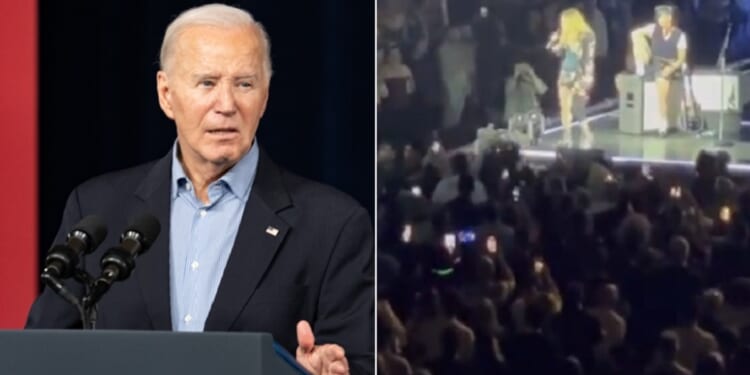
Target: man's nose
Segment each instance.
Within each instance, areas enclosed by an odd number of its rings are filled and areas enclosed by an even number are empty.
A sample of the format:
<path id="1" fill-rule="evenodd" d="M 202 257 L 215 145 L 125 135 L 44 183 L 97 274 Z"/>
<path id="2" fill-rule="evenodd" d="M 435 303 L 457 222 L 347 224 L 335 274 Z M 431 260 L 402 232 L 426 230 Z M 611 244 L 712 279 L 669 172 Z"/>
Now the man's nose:
<path id="1" fill-rule="evenodd" d="M 235 97 L 233 96 L 232 87 L 230 84 L 224 84 L 217 87 L 217 95 L 216 100 L 214 106 L 214 111 L 218 113 L 222 114 L 226 116 L 232 116 L 236 111 Z"/>

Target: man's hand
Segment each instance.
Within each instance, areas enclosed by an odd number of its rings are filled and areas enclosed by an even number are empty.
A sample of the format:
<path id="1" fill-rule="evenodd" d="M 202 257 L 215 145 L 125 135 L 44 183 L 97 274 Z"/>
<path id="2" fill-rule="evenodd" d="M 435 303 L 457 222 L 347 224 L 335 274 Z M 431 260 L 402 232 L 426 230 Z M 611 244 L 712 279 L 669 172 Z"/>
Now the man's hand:
<path id="1" fill-rule="evenodd" d="M 668 66 L 663 69 L 662 70 L 660 76 L 664 79 L 669 79 L 675 71 L 671 66 Z"/>
<path id="2" fill-rule="evenodd" d="M 315 339 L 310 324 L 303 320 L 297 323 L 297 332 L 298 346 L 296 352 L 296 360 L 314 375 L 349 375 L 349 368 L 344 349 L 340 346 L 335 344 L 315 345 Z"/>

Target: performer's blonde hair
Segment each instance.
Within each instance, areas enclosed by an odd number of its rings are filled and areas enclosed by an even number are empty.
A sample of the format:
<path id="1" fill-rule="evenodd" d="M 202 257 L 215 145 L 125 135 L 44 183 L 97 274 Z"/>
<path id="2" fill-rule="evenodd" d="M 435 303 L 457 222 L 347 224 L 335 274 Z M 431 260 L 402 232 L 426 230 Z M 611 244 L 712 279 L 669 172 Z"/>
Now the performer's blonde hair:
<path id="1" fill-rule="evenodd" d="M 593 33 L 592 29 L 585 19 L 581 11 L 576 8 L 568 8 L 563 11 L 560 16 L 560 27 L 561 33 L 560 38 L 560 42 L 563 47 L 572 48 L 576 49 L 580 47 L 582 41 L 586 35 L 594 34 Z"/>

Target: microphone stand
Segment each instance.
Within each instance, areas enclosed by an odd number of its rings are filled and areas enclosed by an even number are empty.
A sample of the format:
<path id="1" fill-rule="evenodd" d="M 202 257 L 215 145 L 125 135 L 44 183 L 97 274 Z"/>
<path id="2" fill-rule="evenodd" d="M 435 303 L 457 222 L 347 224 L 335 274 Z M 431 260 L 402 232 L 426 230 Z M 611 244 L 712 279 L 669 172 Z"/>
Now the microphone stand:
<path id="1" fill-rule="evenodd" d="M 76 280 L 84 286 L 84 296 L 81 301 L 81 305 L 83 313 L 82 322 L 84 330 L 94 330 L 97 316 L 97 305 L 89 303 L 89 301 L 94 281 L 93 277 L 83 268 L 82 269 L 78 269 L 74 275 L 75 280 Z M 85 256 L 82 256 L 81 263 L 85 268 Z"/>
<path id="2" fill-rule="evenodd" d="M 47 286 L 60 296 L 67 302 L 76 308 L 83 325 L 83 329 L 89 329 L 88 324 L 87 317 L 80 299 L 73 294 L 58 278 L 46 272 L 42 272 L 41 278 Z"/>
<path id="3" fill-rule="evenodd" d="M 56 293 L 76 308 L 79 313 L 83 330 L 92 330 L 96 329 L 97 313 L 97 304 L 102 297 L 109 289 L 114 281 L 125 279 L 135 266 L 134 260 L 138 253 L 145 251 L 150 244 L 141 233 L 133 229 L 128 229 L 121 237 L 122 245 L 112 248 L 105 253 L 102 259 L 103 274 L 97 278 L 93 278 L 86 270 L 85 251 L 81 251 L 80 262 L 74 262 L 65 258 L 68 268 L 72 262 L 76 266 L 71 277 L 83 286 L 82 296 L 76 296 L 62 284 L 57 274 L 63 271 L 52 272 L 52 269 L 45 268 L 41 275 L 41 279 Z M 161 228 L 157 219 L 149 215 L 143 215 L 132 225 L 141 225 L 146 233 L 157 237 Z M 70 275 L 66 272 L 62 275 L 65 279 Z M 100 245 L 101 239 L 97 241 L 96 246 Z"/>
<path id="4" fill-rule="evenodd" d="M 77 268 L 74 273 L 73 279 L 80 283 L 84 288 L 84 297 L 80 298 L 75 295 L 62 283 L 60 279 L 46 272 L 41 273 L 41 278 L 48 287 L 70 304 L 75 307 L 81 320 L 83 330 L 94 330 L 96 321 L 97 307 L 95 303 L 90 303 L 90 297 L 92 288 L 94 281 L 91 275 L 84 268 Z M 85 256 L 81 256 L 81 263 L 85 265 Z"/>
<path id="5" fill-rule="evenodd" d="M 718 62 L 720 77 L 720 96 L 721 100 L 720 104 L 718 137 L 716 143 L 715 143 L 717 147 L 730 147 L 734 145 L 732 141 L 724 139 L 724 133 L 726 105 L 725 85 L 726 65 L 726 54 L 733 24 L 729 22 L 720 52 Z"/>

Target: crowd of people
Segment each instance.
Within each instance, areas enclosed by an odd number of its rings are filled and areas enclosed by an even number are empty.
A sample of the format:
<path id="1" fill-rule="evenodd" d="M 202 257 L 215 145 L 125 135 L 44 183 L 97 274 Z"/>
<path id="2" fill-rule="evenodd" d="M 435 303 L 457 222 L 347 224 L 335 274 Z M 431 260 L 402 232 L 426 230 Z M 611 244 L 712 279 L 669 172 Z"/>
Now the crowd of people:
<path id="1" fill-rule="evenodd" d="M 731 375 L 750 374 L 750 192 L 741 178 L 728 174 L 726 153 L 701 152 L 693 170 L 612 165 L 597 151 L 561 151 L 556 161 L 547 166 L 526 165 L 513 143 L 499 142 L 481 155 L 448 152 L 439 145 L 408 144 L 399 148 L 383 143 L 378 153 L 378 365 L 380 374 L 580 374 L 591 375 L 660 374 Z"/>

